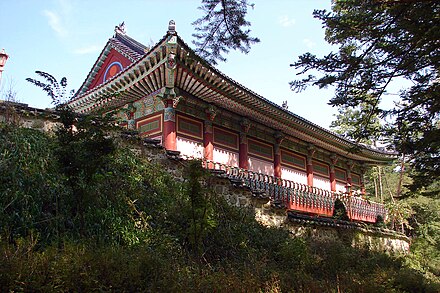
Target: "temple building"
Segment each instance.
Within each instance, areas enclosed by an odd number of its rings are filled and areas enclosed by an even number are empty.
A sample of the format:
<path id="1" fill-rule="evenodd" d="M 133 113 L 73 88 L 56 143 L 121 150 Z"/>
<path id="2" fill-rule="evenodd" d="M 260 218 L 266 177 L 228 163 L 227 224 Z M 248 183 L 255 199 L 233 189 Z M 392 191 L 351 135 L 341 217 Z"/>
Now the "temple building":
<path id="1" fill-rule="evenodd" d="M 281 106 L 275 104 L 228 77 L 196 54 L 177 34 L 174 22 L 170 21 L 167 33 L 157 44 L 150 48 L 143 45 L 127 35 L 123 24 L 116 26 L 114 36 L 110 38 L 78 91 L 69 104 L 77 113 L 92 113 L 101 109 L 116 110 L 123 126 L 138 131 L 141 136 L 158 139 L 167 150 L 178 151 L 184 156 L 203 159 L 210 168 L 241 170 L 240 174 L 253 174 L 253 183 L 258 176 L 266 176 L 259 181 L 270 182 L 278 192 L 284 192 L 293 198 L 289 190 L 278 190 L 278 185 L 309 193 L 316 197 L 308 204 L 302 198 L 289 200 L 289 209 L 331 216 L 333 203 L 328 197 L 337 194 L 355 195 L 365 193 L 363 175 L 370 165 L 385 164 L 394 158 L 394 154 L 357 144 L 298 116 Z M 382 206 L 364 201 L 360 198 L 356 204 L 372 211 L 350 218 L 371 222 L 376 221 L 376 216 L 386 214 Z"/>

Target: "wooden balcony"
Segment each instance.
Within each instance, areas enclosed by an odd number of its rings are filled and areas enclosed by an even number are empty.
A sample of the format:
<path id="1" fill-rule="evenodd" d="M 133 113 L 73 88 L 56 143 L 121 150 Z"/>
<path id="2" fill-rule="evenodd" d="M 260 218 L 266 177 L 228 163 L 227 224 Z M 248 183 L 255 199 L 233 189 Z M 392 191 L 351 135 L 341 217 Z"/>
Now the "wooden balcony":
<path id="1" fill-rule="evenodd" d="M 204 161 L 204 166 L 212 170 L 221 170 L 223 174 L 236 183 L 248 188 L 254 193 L 268 197 L 274 205 L 286 208 L 287 210 L 328 217 L 332 217 L 334 212 L 335 202 L 338 199 L 343 202 L 350 220 L 372 223 L 376 222 L 378 216 L 385 220 L 387 215 L 387 211 L 383 204 L 372 202 L 357 196 L 346 193 L 333 192 L 315 187 L 302 184 L 268 175 L 262 174 L 216 162 L 210 161 Z"/>

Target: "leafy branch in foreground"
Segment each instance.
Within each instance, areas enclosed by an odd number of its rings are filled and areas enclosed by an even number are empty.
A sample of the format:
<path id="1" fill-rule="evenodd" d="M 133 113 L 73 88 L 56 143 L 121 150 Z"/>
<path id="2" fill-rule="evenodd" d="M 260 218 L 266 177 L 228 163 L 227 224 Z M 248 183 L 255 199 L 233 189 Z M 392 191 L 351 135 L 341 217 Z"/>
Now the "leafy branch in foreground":
<path id="1" fill-rule="evenodd" d="M 440 55 L 440 3 L 436 1 L 402 1 L 347 0 L 334 2 L 331 13 L 325 10 L 316 10 L 313 16 L 321 20 L 326 29 L 326 39 L 330 44 L 339 46 L 339 52 L 332 52 L 321 58 L 309 53 L 302 54 L 292 66 L 299 71 L 299 75 L 308 74 L 304 78 L 291 82 L 291 89 L 300 91 L 311 85 L 323 88 L 335 86 L 335 95 L 328 104 L 345 109 L 353 108 L 368 102 L 368 111 L 358 117 L 353 139 L 361 140 L 375 135 L 376 129 L 369 126 L 376 117 L 384 118 L 391 117 L 393 122 L 390 132 L 396 150 L 409 156 L 416 174 L 413 187 L 418 188 L 440 177 L 440 144 L 438 140 L 440 133 L 440 85 L 439 81 Z M 403 88 L 394 107 L 384 109 L 381 102 L 395 84 Z M 405 79 L 410 83 L 401 83 Z"/>
<path id="2" fill-rule="evenodd" d="M 249 6 L 253 8 L 255 4 L 249 4 L 247 0 L 202 0 L 202 5 L 198 8 L 204 11 L 204 15 L 192 23 L 195 27 L 196 33 L 192 35 L 197 39 L 193 42 L 197 47 L 197 53 L 199 54 L 209 62 L 215 65 L 219 59 L 221 61 L 227 61 L 223 55 L 228 53 L 230 49 L 237 50 L 247 54 L 250 50 L 251 45 L 260 42 L 259 38 L 250 37 L 251 30 L 245 29 L 251 25 L 245 18 Z"/>
<path id="3" fill-rule="evenodd" d="M 46 82 L 42 82 L 38 80 L 30 78 L 26 78 L 26 82 L 27 81 L 39 87 L 52 99 L 52 103 L 56 105 L 61 105 L 72 97 L 74 93 L 74 90 L 71 90 L 67 96 L 67 91 L 66 89 L 67 85 L 67 79 L 68 78 L 64 77 L 58 82 L 56 78 L 50 74 L 45 72 L 40 71 L 36 71 L 36 74 L 40 76 L 46 80 Z"/>

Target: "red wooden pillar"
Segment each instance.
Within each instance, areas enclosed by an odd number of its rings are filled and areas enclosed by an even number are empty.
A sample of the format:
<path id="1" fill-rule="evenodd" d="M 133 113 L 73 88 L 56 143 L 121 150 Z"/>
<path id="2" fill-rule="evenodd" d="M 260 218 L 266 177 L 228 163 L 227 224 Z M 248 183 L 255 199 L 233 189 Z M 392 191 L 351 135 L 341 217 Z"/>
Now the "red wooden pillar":
<path id="1" fill-rule="evenodd" d="M 276 141 L 274 151 L 275 149 L 274 156 L 274 176 L 278 178 L 281 178 L 282 174 L 281 167 L 281 153 L 280 146 L 284 138 L 284 137 L 283 133 L 279 132 L 276 132 L 274 136 Z"/>
<path id="2" fill-rule="evenodd" d="M 313 145 L 309 145 L 308 149 L 307 164 L 306 168 L 307 176 L 307 185 L 309 186 L 313 186 L 313 169 L 312 158 L 315 151 L 315 149 Z"/>
<path id="3" fill-rule="evenodd" d="M 241 132 L 240 135 L 239 154 L 239 168 L 246 169 L 248 169 L 248 149 L 247 138 L 247 134 L 243 132 Z"/>
<path id="4" fill-rule="evenodd" d="M 361 183 L 360 181 L 361 187 L 361 193 L 364 197 L 366 195 L 366 191 L 364 179 L 364 172 L 363 169 L 360 175 L 360 179 Z"/>
<path id="5" fill-rule="evenodd" d="M 350 186 L 350 195 L 354 194 L 353 193 L 353 189 L 352 180 L 351 172 L 353 168 L 353 164 L 354 165 L 352 161 L 351 160 L 347 162 L 347 185 Z"/>
<path id="6" fill-rule="evenodd" d="M 281 178 L 282 173 L 281 170 L 281 155 L 279 151 L 275 153 L 274 158 L 274 176 L 278 178 Z M 278 148 L 279 150 L 279 147 Z"/>
<path id="7" fill-rule="evenodd" d="M 308 157 L 307 160 L 307 165 L 306 169 L 307 175 L 307 185 L 309 186 L 313 186 L 313 166 L 311 158 Z"/>
<path id="8" fill-rule="evenodd" d="M 349 175 L 347 174 L 347 186 L 349 187 L 349 194 L 350 196 L 354 194 L 353 193 L 354 189 L 353 191 L 352 178 L 350 177 L 348 177 Z"/>
<path id="9" fill-rule="evenodd" d="M 213 170 L 214 166 L 213 161 L 214 157 L 214 153 L 213 134 L 212 121 L 210 120 L 205 120 L 204 125 L 204 134 L 203 138 L 204 148 L 204 159 L 205 161 L 209 161 L 211 162 L 207 162 L 206 167 Z"/>
<path id="10" fill-rule="evenodd" d="M 336 179 L 334 166 L 332 165 L 330 168 L 330 183 L 331 191 L 336 191 Z"/>
<path id="11" fill-rule="evenodd" d="M 336 190 L 336 182 L 335 169 L 335 165 L 338 159 L 336 155 L 334 153 L 331 157 L 330 155 L 331 164 L 330 165 L 330 183 L 331 191 L 335 192 Z"/>
<path id="12" fill-rule="evenodd" d="M 173 100 L 169 99 L 171 100 L 167 100 L 163 103 L 165 104 L 163 122 L 163 144 L 166 150 L 177 150 L 176 143 L 176 127 L 175 110 L 173 107 Z"/>
<path id="13" fill-rule="evenodd" d="M 217 107 L 213 105 L 210 105 L 205 109 L 206 117 L 204 124 L 204 159 L 208 161 L 213 161 L 214 157 L 213 129 L 212 124 L 212 123 L 217 113 Z M 206 166 L 209 168 L 213 168 L 213 165 L 214 164 L 210 163 Z"/>
<path id="14" fill-rule="evenodd" d="M 205 120 L 204 125 L 204 139 L 203 137 L 204 145 L 204 159 L 210 161 L 214 160 L 213 159 L 214 148 L 213 141 L 213 135 L 212 122 L 208 120 Z"/>
<path id="15" fill-rule="evenodd" d="M 239 145 L 239 168 L 246 169 L 248 169 L 248 149 L 247 134 L 251 125 L 249 120 L 245 118 L 243 118 L 240 124 L 241 128 L 241 130 L 239 140 L 240 140 Z"/>

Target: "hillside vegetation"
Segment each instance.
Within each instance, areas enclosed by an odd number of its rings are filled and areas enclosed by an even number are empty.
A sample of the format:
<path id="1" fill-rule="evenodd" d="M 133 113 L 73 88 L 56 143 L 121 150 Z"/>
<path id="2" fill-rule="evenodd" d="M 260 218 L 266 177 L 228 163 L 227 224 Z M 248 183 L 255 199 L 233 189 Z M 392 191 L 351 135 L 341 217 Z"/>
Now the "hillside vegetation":
<path id="1" fill-rule="evenodd" d="M 439 265 L 435 262 L 439 249 L 438 228 L 439 218 L 429 211 L 436 208 L 433 199 L 414 200 L 420 215 L 414 231 L 413 253 L 407 256 L 391 255 L 353 248 L 343 242 L 310 242 L 306 239 L 292 238 L 287 231 L 265 227 L 258 223 L 250 211 L 229 206 L 224 200 L 209 189 L 210 176 L 200 166 L 200 162 L 186 162 L 184 179 L 178 181 L 158 165 L 124 147 L 101 119 L 86 117 L 79 118 L 68 112 L 62 113 L 63 126 L 52 135 L 7 124 L 0 124 L 0 292 L 91 292 L 95 291 L 146 292 L 440 292 Z M 70 127 L 75 120 L 76 130 Z"/>

